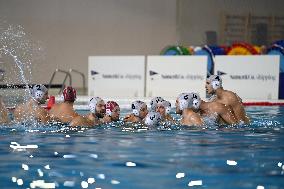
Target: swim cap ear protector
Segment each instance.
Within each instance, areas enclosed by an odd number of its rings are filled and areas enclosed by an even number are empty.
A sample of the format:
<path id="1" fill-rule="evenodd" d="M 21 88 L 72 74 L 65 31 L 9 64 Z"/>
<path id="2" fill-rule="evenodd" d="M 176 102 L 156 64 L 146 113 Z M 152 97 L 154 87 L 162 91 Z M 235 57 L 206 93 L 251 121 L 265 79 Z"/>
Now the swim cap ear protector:
<path id="1" fill-rule="evenodd" d="M 74 102 L 76 99 L 76 90 L 70 86 L 66 87 L 63 91 L 63 95 L 64 101 Z"/>
<path id="2" fill-rule="evenodd" d="M 106 115 L 111 116 L 112 114 L 111 110 L 110 109 L 106 109 Z"/>
<path id="3" fill-rule="evenodd" d="M 93 97 L 92 99 L 91 97 L 89 104 L 90 112 L 95 113 L 96 113 L 96 106 L 98 102 L 103 101 L 100 97 Z"/>
<path id="4" fill-rule="evenodd" d="M 45 86 L 40 84 L 41 85 L 37 85 L 33 86 L 32 90 L 31 91 L 31 95 L 35 100 L 40 101 L 42 100 L 44 96 L 47 92 L 48 91 L 46 87 Z"/>
<path id="5" fill-rule="evenodd" d="M 161 97 L 154 97 L 150 102 L 150 107 L 152 111 L 155 111 L 156 109 L 156 107 L 159 102 L 163 102 L 165 100 Z"/>
<path id="6" fill-rule="evenodd" d="M 108 101 L 106 104 L 106 115 L 111 116 L 112 116 L 112 113 L 115 107 L 119 106 L 116 102 L 112 101 Z"/>
<path id="7" fill-rule="evenodd" d="M 208 79 L 210 82 L 213 89 L 216 90 L 221 87 L 222 87 L 222 80 L 220 76 L 218 75 L 211 75 Z"/>
<path id="8" fill-rule="evenodd" d="M 144 121 L 144 123 L 148 126 L 154 126 L 158 124 L 159 122 L 160 120 L 161 122 L 161 117 L 160 113 L 156 112 L 149 112 L 146 117 Z"/>
<path id="9" fill-rule="evenodd" d="M 220 82 L 218 81 L 212 81 L 211 84 L 213 89 L 215 90 L 219 88 L 220 88 Z"/>
<path id="10" fill-rule="evenodd" d="M 44 96 L 44 92 L 42 91 L 36 91 L 34 95 L 34 96 L 36 99 L 40 99 Z"/>
<path id="11" fill-rule="evenodd" d="M 200 96 L 196 93 L 191 93 L 192 95 L 192 107 L 195 109 L 199 109 L 201 101 Z"/>
<path id="12" fill-rule="evenodd" d="M 139 111 L 140 113 L 141 109 L 145 103 L 139 100 L 134 102 L 131 104 L 132 111 L 135 116 L 139 116 Z"/>
<path id="13" fill-rule="evenodd" d="M 164 101 L 164 105 L 166 113 L 167 114 L 169 114 L 171 110 L 171 103 L 168 101 Z"/>

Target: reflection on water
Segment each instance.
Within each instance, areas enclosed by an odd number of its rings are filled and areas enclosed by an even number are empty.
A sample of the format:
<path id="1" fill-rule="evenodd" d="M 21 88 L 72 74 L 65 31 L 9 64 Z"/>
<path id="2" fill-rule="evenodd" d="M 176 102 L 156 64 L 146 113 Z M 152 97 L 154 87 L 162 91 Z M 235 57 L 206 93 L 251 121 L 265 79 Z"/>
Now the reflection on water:
<path id="1" fill-rule="evenodd" d="M 191 187 L 200 188 L 250 188 L 264 187 L 265 188 L 279 188 L 283 187 L 284 164 L 283 160 L 284 154 L 283 107 L 251 107 L 247 109 L 252 119 L 252 125 L 241 125 L 233 127 L 216 127 L 216 125 L 208 125 L 204 128 L 191 127 L 187 128 L 177 125 L 161 125 L 158 129 L 146 128 L 142 125 L 126 125 L 122 123 L 106 125 L 94 129 L 78 128 L 72 129 L 66 126 L 58 125 L 41 125 L 17 124 L 7 127 L 1 125 L 0 146 L 0 183 L 7 188 L 34 188 L 38 187 L 61 188 L 183 188 Z M 10 146 L 22 146 L 21 149 Z"/>

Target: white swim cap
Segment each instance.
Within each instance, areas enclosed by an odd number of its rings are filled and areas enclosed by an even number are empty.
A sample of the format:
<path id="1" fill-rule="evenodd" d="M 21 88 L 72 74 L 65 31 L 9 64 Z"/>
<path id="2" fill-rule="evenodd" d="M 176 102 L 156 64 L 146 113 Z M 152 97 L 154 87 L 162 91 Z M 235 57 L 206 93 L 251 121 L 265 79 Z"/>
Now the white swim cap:
<path id="1" fill-rule="evenodd" d="M 165 100 L 161 97 L 154 97 L 150 102 L 150 106 L 152 111 L 155 111 L 158 103 L 161 102 L 163 102 Z"/>
<path id="2" fill-rule="evenodd" d="M 190 93 L 181 93 L 178 97 L 178 101 L 179 101 L 178 105 L 180 110 L 184 110 L 184 109 L 188 108 L 190 99 L 190 95 L 191 97 Z"/>
<path id="3" fill-rule="evenodd" d="M 90 112 L 95 113 L 96 113 L 96 106 L 98 102 L 103 101 L 104 103 L 103 99 L 102 99 L 99 97 L 94 97 L 90 99 L 89 104 Z"/>
<path id="4" fill-rule="evenodd" d="M 222 80 L 220 76 L 218 75 L 211 75 L 211 76 L 207 78 L 210 82 L 212 86 L 213 89 L 215 90 L 221 87 L 222 87 Z"/>
<path id="5" fill-rule="evenodd" d="M 156 112 L 155 112 L 151 111 L 153 112 L 149 112 L 146 117 L 144 123 L 148 126 L 154 126 L 158 124 L 159 122 L 160 120 L 161 122 L 161 117 L 160 113 Z"/>
<path id="6" fill-rule="evenodd" d="M 133 113 L 135 116 L 139 116 L 139 112 L 140 112 L 142 107 L 144 106 L 142 105 L 146 105 L 145 102 L 143 102 L 139 100 L 136 100 L 138 101 L 134 101 L 131 105 L 131 108 L 133 112 Z"/>
<path id="7" fill-rule="evenodd" d="M 40 101 L 42 100 L 44 96 L 47 92 L 48 90 L 44 85 L 40 84 L 38 85 L 34 85 L 32 89 L 31 90 L 31 95 L 35 100 Z"/>

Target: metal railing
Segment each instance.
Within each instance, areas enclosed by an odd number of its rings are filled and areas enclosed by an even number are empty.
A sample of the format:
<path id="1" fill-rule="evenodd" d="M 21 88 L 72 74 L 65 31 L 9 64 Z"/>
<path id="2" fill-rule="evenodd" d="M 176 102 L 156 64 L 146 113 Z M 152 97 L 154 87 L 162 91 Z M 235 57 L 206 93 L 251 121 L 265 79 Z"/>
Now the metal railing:
<path id="1" fill-rule="evenodd" d="M 65 71 L 60 69 L 56 69 L 53 73 L 53 74 L 50 80 L 48 87 L 49 90 L 51 85 L 52 85 L 54 78 L 57 73 L 57 72 L 64 73 L 65 75 L 65 77 L 62 83 L 62 87 L 59 92 L 58 94 L 60 94 L 63 90 L 64 89 L 67 78 L 69 78 L 69 85 L 72 86 L 72 77 L 70 73 L 70 72 Z"/>
<path id="2" fill-rule="evenodd" d="M 58 94 L 62 94 L 61 93 L 63 90 L 65 86 L 65 84 L 68 78 L 69 78 L 69 86 L 72 86 L 72 73 L 74 73 L 79 74 L 82 78 L 83 92 L 85 95 L 86 89 L 86 80 L 85 75 L 81 72 L 80 72 L 77 70 L 73 69 L 69 69 L 69 71 L 62 70 L 60 69 L 56 69 L 53 73 L 48 86 L 48 89 L 50 89 L 50 87 L 52 84 L 56 74 L 58 73 L 56 72 L 64 73 L 65 75 L 65 77 L 62 83 L 62 87 L 58 93 Z"/>

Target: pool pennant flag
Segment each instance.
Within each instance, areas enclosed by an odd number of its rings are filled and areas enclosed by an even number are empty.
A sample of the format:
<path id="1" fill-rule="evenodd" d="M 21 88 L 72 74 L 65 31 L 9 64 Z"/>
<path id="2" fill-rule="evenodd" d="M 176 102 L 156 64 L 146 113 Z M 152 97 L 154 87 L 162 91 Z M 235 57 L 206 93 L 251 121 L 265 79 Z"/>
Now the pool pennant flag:
<path id="1" fill-rule="evenodd" d="M 149 71 L 150 76 L 157 75 L 158 73 L 154 71 L 149 70 L 151 71 Z"/>
<path id="2" fill-rule="evenodd" d="M 227 73 L 221 71 L 217 71 L 217 75 L 222 76 L 222 75 L 226 75 Z"/>
<path id="3" fill-rule="evenodd" d="M 99 74 L 98 72 L 91 70 L 91 75 L 93 76 Z"/>

